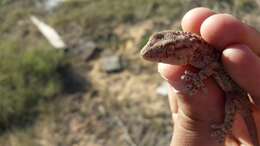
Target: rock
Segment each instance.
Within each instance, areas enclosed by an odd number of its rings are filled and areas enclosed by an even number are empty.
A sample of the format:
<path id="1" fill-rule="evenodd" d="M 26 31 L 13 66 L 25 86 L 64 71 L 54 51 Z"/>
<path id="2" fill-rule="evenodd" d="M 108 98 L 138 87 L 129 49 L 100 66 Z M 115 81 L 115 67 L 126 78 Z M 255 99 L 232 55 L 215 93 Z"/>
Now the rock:
<path id="1" fill-rule="evenodd" d="M 46 11 L 50 11 L 50 12 L 52 11 L 56 8 L 60 6 L 60 5 L 66 1 L 69 1 L 67 0 L 44 0 L 42 1 L 36 1 L 36 6 L 40 8 L 44 8 Z"/>
<path id="2" fill-rule="evenodd" d="M 123 69 L 123 65 L 121 60 L 119 56 L 115 55 L 111 56 L 108 56 L 103 58 L 102 61 L 102 66 L 103 70 L 104 70 L 109 73 L 114 72 L 118 72 L 122 70 Z"/>
<path id="3" fill-rule="evenodd" d="M 92 57 L 95 53 L 96 51 L 97 53 L 97 46 L 93 41 L 89 41 L 81 45 L 78 49 L 79 53 L 78 51 L 79 55 L 83 58 L 82 59 L 86 61 L 92 58 Z"/>
<path id="4" fill-rule="evenodd" d="M 165 97 L 168 96 L 168 82 L 163 82 L 156 90 L 156 92 L 158 95 L 165 96 Z"/>
<path id="5" fill-rule="evenodd" d="M 96 56 L 99 51 L 101 51 L 100 47 L 99 49 L 95 42 L 91 41 L 80 40 L 75 43 L 71 43 L 69 48 L 66 51 L 66 53 L 68 53 L 80 59 L 80 60 L 87 61 L 88 61 L 94 58 L 94 56 Z"/>

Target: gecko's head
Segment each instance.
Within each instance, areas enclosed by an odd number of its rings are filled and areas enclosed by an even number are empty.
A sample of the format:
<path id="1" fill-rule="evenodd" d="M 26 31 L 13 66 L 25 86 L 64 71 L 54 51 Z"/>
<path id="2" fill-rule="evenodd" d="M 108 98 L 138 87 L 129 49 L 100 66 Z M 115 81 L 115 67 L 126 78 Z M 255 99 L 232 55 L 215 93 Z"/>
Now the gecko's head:
<path id="1" fill-rule="evenodd" d="M 155 62 L 159 62 L 178 65 L 188 64 L 189 62 L 190 56 L 194 53 L 192 52 L 193 50 L 191 44 L 192 41 L 189 40 L 190 38 L 191 33 L 185 32 L 165 31 L 161 31 L 163 32 L 158 32 L 152 35 L 149 40 L 147 44 L 143 47 L 140 53 L 142 57 L 146 60 Z"/>

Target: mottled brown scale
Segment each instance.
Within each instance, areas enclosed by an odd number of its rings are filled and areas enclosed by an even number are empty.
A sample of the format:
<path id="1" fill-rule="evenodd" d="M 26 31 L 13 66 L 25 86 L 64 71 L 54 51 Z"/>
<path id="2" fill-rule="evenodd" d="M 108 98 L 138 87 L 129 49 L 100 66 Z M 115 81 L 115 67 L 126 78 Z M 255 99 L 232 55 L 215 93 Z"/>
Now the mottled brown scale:
<path id="1" fill-rule="evenodd" d="M 177 32 L 168 30 L 153 34 L 147 43 L 142 49 L 140 53 L 142 57 L 146 60 L 156 62 L 160 62 L 169 64 L 182 65 L 190 65 L 200 70 L 197 74 L 188 71 L 183 75 L 183 79 L 187 79 L 188 90 L 184 90 L 189 96 L 197 92 L 204 85 L 203 80 L 209 77 L 213 77 L 218 85 L 222 89 L 225 94 L 226 99 L 225 108 L 225 116 L 223 124 L 217 125 L 213 123 L 212 127 L 214 131 L 212 135 L 216 136 L 219 142 L 223 143 L 225 135 L 229 134 L 232 128 L 233 123 L 235 114 L 238 110 L 243 117 L 248 129 L 252 142 L 254 146 L 260 146 L 259 143 L 255 124 L 251 109 L 251 104 L 246 91 L 242 89 L 239 85 L 235 83 L 229 75 L 225 71 L 220 58 L 221 56 L 221 52 L 209 44 L 205 41 L 199 36 L 195 34 L 188 32 Z"/>

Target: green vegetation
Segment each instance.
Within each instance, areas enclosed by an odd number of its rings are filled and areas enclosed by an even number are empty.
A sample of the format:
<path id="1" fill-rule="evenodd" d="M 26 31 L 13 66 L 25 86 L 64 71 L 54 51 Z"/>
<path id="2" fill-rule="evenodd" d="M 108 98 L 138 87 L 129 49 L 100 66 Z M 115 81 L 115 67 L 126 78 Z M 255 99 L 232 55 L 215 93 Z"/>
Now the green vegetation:
<path id="1" fill-rule="evenodd" d="M 16 47 L 15 42 L 5 42 L 1 41 L 0 46 L 0 59 L 1 57 L 0 66 L 0 93 L 1 97 L 0 108 L 0 124 L 2 128 L 8 126 L 12 120 L 17 120 L 18 117 L 23 119 L 22 115 L 29 111 L 33 111 L 33 110 L 37 103 L 45 97 L 50 97 L 60 92 L 62 88 L 60 76 L 57 72 L 57 67 L 61 65 L 63 60 L 63 54 L 54 50 L 49 49 L 45 48 L 28 50 L 21 48 Z"/>
<path id="2" fill-rule="evenodd" d="M 52 16 L 48 17 L 49 23 L 56 28 L 63 30 L 64 33 L 72 35 L 74 37 L 82 38 L 82 37 L 93 40 L 103 45 L 110 46 L 112 45 L 111 49 L 116 45 L 118 45 L 118 40 L 111 30 L 123 23 L 128 24 L 133 24 L 141 21 L 147 19 L 179 19 L 182 14 L 190 8 L 186 7 L 185 9 L 185 2 L 177 0 L 160 0 L 160 2 L 157 0 L 109 0 L 97 0 L 99 1 L 87 0 L 82 1 L 80 0 L 69 0 L 54 12 Z M 76 30 L 77 34 L 73 34 Z M 78 32 L 79 29 L 83 31 Z M 69 26 L 73 26 L 72 28 Z"/>
<path id="3" fill-rule="evenodd" d="M 155 86 L 161 82 L 153 65 L 149 64 L 141 64 L 137 49 L 144 45 L 148 39 L 151 31 L 174 28 L 178 30 L 180 20 L 184 13 L 194 7 L 206 6 L 217 12 L 230 13 L 247 22 L 259 26 L 259 7 L 256 0 L 144 0 L 67 0 L 51 11 L 45 10 L 43 3 L 47 0 L 0 0 L 0 112 L 0 145 L 17 146 L 77 145 L 81 142 L 89 142 L 83 146 L 104 145 L 108 146 L 115 145 L 125 146 L 129 144 L 128 138 L 119 137 L 123 135 L 129 136 L 136 145 L 144 146 L 169 145 L 172 127 L 167 100 L 163 98 L 152 97 L 157 95 L 153 94 Z M 29 15 L 34 15 L 56 29 L 71 49 L 72 54 L 64 54 L 52 48 L 29 19 Z M 125 71 L 115 74 L 105 74 L 100 68 L 100 59 L 107 54 L 125 55 L 121 58 L 128 63 Z M 77 48 L 83 48 L 86 41 L 93 41 L 100 48 L 91 60 L 80 62 L 78 54 L 74 56 L 73 51 L 78 52 Z M 134 38 L 128 38 L 128 33 L 139 32 L 139 26 L 146 20 L 153 22 L 152 28 L 143 34 L 137 45 Z M 84 74 L 84 78 L 79 77 L 78 74 L 72 75 L 76 69 L 76 73 Z M 87 86 L 80 84 L 76 81 L 87 81 Z M 123 29 L 121 33 L 114 32 L 119 29 Z M 83 87 L 75 92 L 74 88 Z M 7 129 L 2 133 L 2 127 Z M 22 124 L 27 122 L 27 127 Z M 132 32 L 132 26 L 136 30 Z M 59 95 L 59 98 L 51 98 Z"/>

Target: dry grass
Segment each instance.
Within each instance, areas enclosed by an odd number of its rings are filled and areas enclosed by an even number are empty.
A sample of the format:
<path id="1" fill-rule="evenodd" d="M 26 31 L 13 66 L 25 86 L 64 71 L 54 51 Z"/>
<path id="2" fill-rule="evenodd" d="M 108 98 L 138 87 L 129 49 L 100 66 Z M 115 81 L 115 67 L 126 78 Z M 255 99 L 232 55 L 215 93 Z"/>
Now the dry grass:
<path id="1" fill-rule="evenodd" d="M 125 146 L 168 146 L 172 133 L 172 125 L 167 98 L 156 95 L 155 89 L 161 84 L 162 80 L 158 75 L 155 64 L 148 63 L 141 60 L 138 55 L 139 49 L 146 41 L 149 34 L 157 30 L 167 29 L 171 28 L 178 29 L 181 16 L 189 9 L 196 6 L 208 6 L 219 12 L 229 12 L 241 18 L 245 21 L 255 26 L 260 26 L 257 18 L 260 12 L 255 6 L 258 1 L 242 0 L 204 0 L 200 1 L 178 0 L 135 0 L 124 1 L 120 0 L 99 0 L 95 1 L 89 0 L 83 1 L 69 0 L 49 14 L 44 10 L 36 8 L 32 0 L 25 0 L 24 3 L 16 1 L 0 8 L 1 15 L 0 20 L 7 19 L 6 23 L 1 24 L 0 31 L 3 37 L 17 41 L 21 47 L 28 48 L 32 48 L 36 46 L 48 46 L 47 43 L 27 19 L 28 14 L 36 14 L 56 28 L 65 39 L 68 44 L 77 46 L 79 41 L 95 41 L 101 49 L 94 59 L 85 62 L 78 59 L 76 55 L 70 59 L 75 69 L 90 83 L 86 87 L 86 92 L 82 92 L 62 95 L 44 102 L 39 105 L 39 114 L 36 120 L 30 126 L 18 128 L 14 126 L 1 135 L 0 140 L 0 145 L 17 146 L 56 146 L 60 145 L 65 146 L 112 146 L 116 145 Z M 126 64 L 125 68 L 122 72 L 109 74 L 102 70 L 101 60 L 103 56 L 108 54 L 115 54 L 121 56 Z M 29 9 L 25 10 L 21 9 L 21 5 Z"/>

